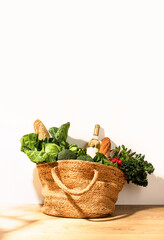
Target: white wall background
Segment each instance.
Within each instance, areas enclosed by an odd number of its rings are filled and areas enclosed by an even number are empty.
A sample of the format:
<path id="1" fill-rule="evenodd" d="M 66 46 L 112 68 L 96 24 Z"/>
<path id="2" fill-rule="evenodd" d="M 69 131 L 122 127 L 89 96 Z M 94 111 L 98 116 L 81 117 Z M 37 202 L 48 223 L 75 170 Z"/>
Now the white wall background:
<path id="1" fill-rule="evenodd" d="M 86 142 L 90 140 L 95 123 L 99 123 L 101 127 L 100 139 L 107 135 L 117 145 L 123 144 L 135 151 L 146 155 L 146 159 L 154 165 L 156 171 L 149 178 L 149 186 L 145 188 L 136 186 L 132 184 L 126 185 L 119 196 L 118 204 L 164 204 L 164 110 L 163 106 L 164 100 L 163 88 L 164 74 L 164 2 L 155 0 L 121 1 L 84 1 L 20 1 L 1 0 L 0 5 L 0 112 L 0 147 L 1 151 L 0 164 L 0 203 L 18 204 L 42 202 L 41 191 L 37 174 L 34 163 L 30 162 L 26 155 L 20 152 L 20 144 L 19 140 L 24 134 L 33 132 L 33 122 L 38 118 L 43 121 L 47 128 L 54 126 L 59 126 L 67 121 L 71 122 L 69 136 L 76 139 L 80 139 Z"/>

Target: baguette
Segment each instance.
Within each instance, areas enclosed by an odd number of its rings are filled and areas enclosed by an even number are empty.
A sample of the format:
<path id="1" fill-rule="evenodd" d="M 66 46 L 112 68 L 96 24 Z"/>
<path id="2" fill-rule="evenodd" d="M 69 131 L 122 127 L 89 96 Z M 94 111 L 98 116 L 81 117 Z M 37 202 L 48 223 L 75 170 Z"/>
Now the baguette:
<path id="1" fill-rule="evenodd" d="M 111 142 L 109 138 L 107 137 L 105 137 L 102 141 L 102 142 L 99 152 L 103 154 L 108 158 L 110 153 L 111 147 Z"/>
<path id="2" fill-rule="evenodd" d="M 41 121 L 37 119 L 34 123 L 34 130 L 36 134 L 37 132 L 38 136 L 39 140 L 40 140 L 46 137 L 50 137 L 50 135 L 48 131 L 44 125 Z"/>

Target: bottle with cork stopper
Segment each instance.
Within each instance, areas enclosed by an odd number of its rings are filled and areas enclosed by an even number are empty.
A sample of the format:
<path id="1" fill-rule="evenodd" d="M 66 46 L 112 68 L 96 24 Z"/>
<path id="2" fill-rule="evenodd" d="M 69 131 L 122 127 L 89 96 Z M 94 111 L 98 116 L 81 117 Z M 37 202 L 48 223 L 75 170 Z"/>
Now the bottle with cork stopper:
<path id="1" fill-rule="evenodd" d="M 99 135 L 100 125 L 98 124 L 96 124 L 94 130 L 93 136 L 92 138 L 88 143 L 86 147 L 86 153 L 88 154 L 93 158 L 96 154 L 96 152 L 98 152 L 100 148 L 100 144 L 101 146 L 99 139 L 98 140 Z"/>

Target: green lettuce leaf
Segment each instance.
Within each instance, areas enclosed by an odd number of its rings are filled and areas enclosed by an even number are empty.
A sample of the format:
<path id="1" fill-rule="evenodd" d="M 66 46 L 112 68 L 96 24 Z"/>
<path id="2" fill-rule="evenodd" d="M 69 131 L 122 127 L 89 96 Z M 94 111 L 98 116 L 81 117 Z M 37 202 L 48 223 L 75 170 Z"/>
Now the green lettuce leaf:
<path id="1" fill-rule="evenodd" d="M 28 134 L 27 134 L 22 137 L 20 141 L 21 143 L 21 151 L 24 152 L 26 152 L 24 151 L 28 149 L 31 150 L 37 150 L 39 145 L 38 134 L 32 133 Z"/>
<path id="2" fill-rule="evenodd" d="M 23 136 L 20 141 L 21 141 L 21 151 L 27 154 L 27 155 L 32 162 L 39 163 L 48 162 L 52 162 L 56 161 L 59 152 L 61 151 L 69 148 L 69 144 L 66 140 L 68 136 L 68 130 L 70 126 L 70 122 L 68 122 L 58 127 L 60 128 L 54 127 L 49 129 L 49 131 L 52 137 L 49 138 L 47 137 L 41 140 L 38 139 L 38 134 L 32 133 Z"/>
<path id="3" fill-rule="evenodd" d="M 48 153 L 41 151 L 26 150 L 25 152 L 30 160 L 35 163 L 37 164 L 45 162 L 49 162 L 51 163 L 55 161 L 56 161 L 57 157 L 55 152 L 55 154 L 51 153 Z"/>
<path id="4" fill-rule="evenodd" d="M 54 143 L 45 143 L 44 146 L 44 150 L 47 154 L 48 153 L 56 154 L 56 157 L 61 150 L 61 147 L 57 145 Z"/>

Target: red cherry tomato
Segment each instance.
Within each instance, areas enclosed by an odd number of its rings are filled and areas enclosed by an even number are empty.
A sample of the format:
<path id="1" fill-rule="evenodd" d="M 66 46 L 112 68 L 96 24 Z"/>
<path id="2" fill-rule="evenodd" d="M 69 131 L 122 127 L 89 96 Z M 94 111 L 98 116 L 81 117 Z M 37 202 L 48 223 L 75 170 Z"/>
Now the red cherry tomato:
<path id="1" fill-rule="evenodd" d="M 115 158 L 111 159 L 110 159 L 113 163 L 117 162 L 117 159 Z"/>
<path id="2" fill-rule="evenodd" d="M 120 166 L 122 164 L 122 160 L 119 160 L 117 161 Z"/>
<path id="3" fill-rule="evenodd" d="M 107 159 L 111 161 L 114 159 L 112 158 Z"/>

